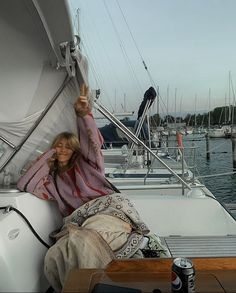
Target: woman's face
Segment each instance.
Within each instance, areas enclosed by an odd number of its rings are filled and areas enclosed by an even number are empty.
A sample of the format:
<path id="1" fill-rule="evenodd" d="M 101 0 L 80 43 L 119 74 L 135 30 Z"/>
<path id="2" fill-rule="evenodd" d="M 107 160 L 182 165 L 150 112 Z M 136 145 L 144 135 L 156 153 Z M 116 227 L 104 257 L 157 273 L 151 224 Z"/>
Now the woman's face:
<path id="1" fill-rule="evenodd" d="M 70 147 L 67 139 L 61 139 L 57 145 L 55 146 L 57 158 L 60 166 L 66 166 L 71 158 L 73 154 L 73 150 Z"/>

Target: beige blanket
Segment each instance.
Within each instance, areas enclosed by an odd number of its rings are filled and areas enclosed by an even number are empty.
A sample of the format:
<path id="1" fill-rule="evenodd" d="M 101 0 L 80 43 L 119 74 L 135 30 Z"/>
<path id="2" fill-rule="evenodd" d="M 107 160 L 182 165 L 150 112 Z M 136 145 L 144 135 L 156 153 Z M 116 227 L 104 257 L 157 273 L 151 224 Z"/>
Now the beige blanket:
<path id="1" fill-rule="evenodd" d="M 76 267 L 81 268 L 103 268 L 114 258 L 114 254 L 109 246 L 103 239 L 97 231 L 84 228 L 74 227 L 72 225 L 68 225 L 67 230 L 68 233 L 58 240 L 48 251 L 45 257 L 45 264 L 44 268 L 45 274 L 49 282 L 56 292 L 61 292 L 64 282 L 68 273 L 71 269 Z"/>
<path id="2" fill-rule="evenodd" d="M 121 194 L 113 194 L 102 197 L 100 197 L 85 204 L 79 208 L 64 220 L 64 225 L 62 231 L 56 235 L 58 240 L 48 251 L 45 257 L 45 274 L 49 282 L 56 291 L 61 291 L 66 277 L 70 269 L 75 267 L 80 268 L 104 268 L 113 258 L 123 258 L 138 257 L 143 244 L 144 237 L 150 231 L 140 218 L 138 213 L 130 201 Z"/>

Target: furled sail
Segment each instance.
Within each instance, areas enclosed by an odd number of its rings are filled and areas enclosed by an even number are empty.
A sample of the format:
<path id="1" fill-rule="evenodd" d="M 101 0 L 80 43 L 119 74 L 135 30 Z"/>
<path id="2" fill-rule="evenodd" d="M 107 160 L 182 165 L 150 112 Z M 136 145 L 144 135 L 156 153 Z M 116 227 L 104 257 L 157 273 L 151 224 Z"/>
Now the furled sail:
<path id="1" fill-rule="evenodd" d="M 138 112 L 138 120 L 141 117 L 145 109 L 145 107 L 149 101 L 148 109 L 149 107 L 150 109 L 150 107 L 154 101 L 156 97 L 156 92 L 154 88 L 152 87 L 151 87 L 145 92 L 143 100 L 140 105 Z"/>

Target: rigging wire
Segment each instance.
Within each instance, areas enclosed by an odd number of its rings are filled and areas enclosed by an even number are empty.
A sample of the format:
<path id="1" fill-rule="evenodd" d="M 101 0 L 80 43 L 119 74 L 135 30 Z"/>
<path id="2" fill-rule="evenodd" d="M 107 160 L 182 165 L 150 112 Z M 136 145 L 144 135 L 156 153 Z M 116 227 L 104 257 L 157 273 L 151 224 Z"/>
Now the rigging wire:
<path id="1" fill-rule="evenodd" d="M 96 54 L 92 54 L 92 46 L 91 48 L 88 44 L 87 46 L 86 37 L 85 39 L 82 33 L 82 40 L 81 45 L 85 52 L 87 60 L 88 60 L 89 64 L 92 74 L 93 77 L 96 85 L 96 88 L 101 88 L 101 84 L 104 84 L 105 86 L 105 83 L 101 75 L 99 75 L 98 71 L 96 71 L 95 67 L 100 67 L 98 65 L 98 64 L 95 66 L 94 64 L 96 63 L 95 60 L 93 60 L 91 56 L 93 56 Z M 109 106 L 110 106 L 113 111 L 114 111 L 114 109 L 110 99 L 109 100 L 109 96 L 106 92 L 106 86 L 103 87 L 103 92 L 104 92 L 106 97 L 108 97 Z M 91 51 L 91 55 L 90 53 Z"/>
<path id="2" fill-rule="evenodd" d="M 143 91 L 136 75 L 133 68 L 129 58 L 127 54 L 123 43 L 116 28 L 110 12 L 105 0 L 103 0 L 104 6 L 112 24 L 114 30 L 117 36 L 123 56 L 127 63 L 129 68 L 132 73 L 134 78 L 136 81 L 141 92 L 141 95 L 143 95 Z M 133 41 L 141 59 L 145 69 L 148 74 L 151 81 L 155 86 L 157 94 L 157 100 L 161 99 L 161 103 L 165 106 L 165 104 L 163 101 L 162 97 L 160 96 L 159 87 L 155 85 L 155 83 L 150 73 L 139 49 L 132 33 L 126 20 L 123 12 L 118 2 L 118 7 L 119 7 L 129 31 Z M 99 83 L 96 72 L 92 65 L 92 68 L 93 74 L 97 84 L 99 84 Z M 159 105 L 159 101 L 157 101 L 158 112 L 160 110 L 159 107 L 162 108 L 162 105 Z M 82 46 L 84 43 L 84 47 L 86 51 L 86 46 L 85 42 L 82 42 Z M 91 65 L 92 64 L 94 62 L 90 61 Z M 114 72 L 114 68 L 112 68 L 113 70 Z M 101 40 L 100 43 L 102 44 Z M 92 26 L 95 27 L 97 26 Z"/>
<path id="3" fill-rule="evenodd" d="M 143 57 L 142 56 L 142 55 L 137 45 L 137 42 L 136 42 L 132 32 L 131 31 L 130 27 L 129 26 L 125 16 L 118 1 L 116 0 L 116 2 L 119 8 L 125 23 L 129 32 L 134 43 L 134 47 L 135 46 L 140 57 L 143 65 L 148 74 L 149 78 L 151 82 L 151 83 L 155 85 L 155 83 L 148 69 Z"/>
<path id="4" fill-rule="evenodd" d="M 143 95 L 143 91 L 136 75 L 133 68 L 125 49 L 125 48 L 120 37 L 110 13 L 109 9 L 104 0 L 103 1 L 104 5 L 111 22 L 115 32 L 118 37 L 120 45 L 121 50 L 123 54 L 124 60 L 125 58 L 127 65 L 128 63 L 129 68 L 133 75 L 136 81 L 141 92 L 141 95 Z M 99 84 L 98 78 L 97 77 L 98 75 L 93 66 L 93 63 L 90 57 L 90 62 L 92 69 L 93 74 L 96 84 Z M 158 94 L 157 95 L 158 99 L 160 97 L 159 88 L 160 87 L 155 86 L 156 90 Z M 83 38 L 82 46 L 84 47 L 85 51 L 89 51 L 87 50 L 86 49 L 86 43 Z M 145 63 L 144 60 L 142 61 L 147 71 L 149 72 Z M 133 39 L 135 43 L 135 46 L 138 50 L 137 44 L 135 41 L 133 35 L 132 38 Z M 109 100 L 111 108 L 114 110 L 110 100 Z M 150 74 L 150 80 L 152 80 L 153 85 L 154 83 L 154 82 Z M 109 97 L 111 95 L 107 95 L 105 92 L 105 96 Z M 138 49 L 139 55 L 141 55 L 140 49 L 139 51 Z M 159 111 L 159 107 L 161 108 L 163 108 L 159 106 L 161 105 L 157 106 Z M 78 16 L 78 10 L 76 16 L 77 18 Z M 128 27 L 128 24 L 126 20 L 125 20 L 126 23 Z M 114 74 L 114 68 L 112 68 L 113 72 Z M 75 20 L 74 22 L 74 28 L 75 26 Z M 129 30 L 132 35 L 130 28 Z M 124 15 L 123 12 L 122 11 L 122 15 Z M 124 20 L 126 18 L 123 16 Z M 95 34 L 98 36 L 99 36 L 99 34 Z M 104 93 L 104 89 L 103 87 L 103 91 Z M 96 29 L 96 26 L 92 26 L 95 27 Z M 101 40 L 100 43 L 102 44 Z M 116 81 L 118 80 L 117 78 Z M 164 105 L 163 101 L 162 102 Z"/>
<path id="5" fill-rule="evenodd" d="M 234 89 L 233 84 L 232 76 L 230 75 L 231 84 L 230 82 L 231 86 L 231 88 L 233 96 L 233 103 L 232 118 L 232 123 L 231 123 L 233 126 L 234 122 L 234 113 L 235 99 L 235 93 Z"/>
<path id="6" fill-rule="evenodd" d="M 117 6 L 119 7 L 121 14 L 129 32 L 135 46 L 140 57 L 142 63 L 148 75 L 149 79 L 151 83 L 152 84 L 153 84 L 155 89 L 157 93 L 157 102 L 158 104 L 160 100 L 163 104 L 165 108 L 166 106 L 160 94 L 159 90 L 159 86 L 157 86 L 146 64 L 139 48 L 132 32 L 128 23 L 121 7 L 118 1 L 119 0 L 116 0 Z"/>
<path id="7" fill-rule="evenodd" d="M 141 94 L 143 95 L 143 90 L 141 85 L 136 75 L 132 65 L 128 56 L 126 52 L 125 47 L 120 36 L 118 31 L 115 25 L 111 15 L 108 7 L 105 1 L 106 0 L 103 0 L 103 3 L 107 12 L 107 13 L 112 25 L 115 32 L 119 41 L 119 44 L 124 57 L 134 77 L 135 81 L 136 81 L 139 88 Z"/>
<path id="8" fill-rule="evenodd" d="M 96 36 L 98 37 L 103 50 L 105 53 L 109 66 L 112 71 L 113 72 L 109 75 L 115 78 L 116 85 L 117 84 L 118 84 L 120 89 L 124 92 L 124 88 L 121 84 L 121 82 L 118 77 L 115 70 L 114 71 L 114 66 L 112 66 L 111 59 L 110 61 L 109 54 L 107 54 L 106 49 L 103 44 L 99 35 L 99 32 L 96 32 Z M 96 74 L 99 75 L 96 72 L 92 63 L 92 61 L 90 61 L 92 65 L 93 69 L 94 78 L 97 80 L 96 76 Z M 110 104 L 111 107 L 114 113 L 114 109 L 109 97 L 111 95 L 106 94 L 107 98 L 108 97 Z M 99 82 L 97 81 L 97 84 L 99 88 Z M 87 47 L 89 48 L 88 44 Z M 87 42 L 83 43 L 86 44 L 86 43 Z M 89 51 L 85 49 L 87 51 L 87 52 Z M 105 82 L 102 83 L 105 84 Z M 85 46 L 83 47 L 85 48 Z M 103 90 L 104 92 L 104 89 Z"/>
<path id="9" fill-rule="evenodd" d="M 80 10 L 74 8 L 73 3 L 71 3 L 72 6 L 76 12 L 76 13 L 74 16 L 73 26 L 75 31 L 77 35 L 81 36 L 82 34 L 81 47 L 85 49 L 84 50 L 86 55 L 86 59 L 88 60 L 90 67 L 91 72 L 92 70 L 92 75 L 94 79 L 94 81 L 96 85 L 95 87 L 97 88 L 101 87 L 98 85 L 103 83 L 98 79 L 100 78 L 98 73 L 96 71 L 94 66 L 95 62 L 94 62 L 90 56 L 92 56 L 93 55 L 89 53 L 90 50 L 88 45 L 86 49 L 86 43 L 85 38 L 83 35 L 83 33 L 80 33 L 79 21 L 78 18 L 80 17 L 79 12 Z M 112 108 L 112 105 L 110 101 L 109 99 L 110 105 Z M 77 26 L 76 24 L 77 22 Z"/>
<path id="10" fill-rule="evenodd" d="M 104 82 L 102 77 L 95 69 L 94 63 L 96 63 L 89 57 L 86 58 L 88 59 L 90 66 L 90 68 L 92 72 L 93 77 L 95 81 L 97 89 L 99 88 L 100 89 L 102 84 L 106 85 L 105 84 L 105 82 Z M 109 103 L 109 105 L 113 112 L 114 112 L 114 107 L 109 97 L 111 96 L 107 93 L 106 86 L 103 86 L 103 91 L 105 98 L 106 96 Z M 88 56 L 91 54 L 88 54 L 89 50 L 89 47 L 83 41 L 82 45 L 86 53 L 86 56 Z"/>
<path id="11" fill-rule="evenodd" d="M 94 81 L 96 85 L 96 88 L 103 88 L 103 94 L 107 99 L 109 103 L 109 107 L 111 108 L 113 112 L 115 112 L 114 108 L 111 102 L 110 98 L 111 94 L 108 94 L 106 90 L 106 83 L 99 72 L 94 69 L 96 68 L 94 67 L 99 68 L 98 63 L 95 59 L 92 60 L 91 56 L 96 56 L 96 55 L 93 50 L 93 46 L 89 46 L 88 44 L 91 43 L 90 41 L 86 42 L 86 39 L 88 39 L 88 35 L 84 36 L 82 32 L 82 41 L 81 43 L 84 50 L 87 56 L 87 58 L 89 62 L 92 74 L 91 74 Z M 115 78 L 115 84 L 119 83 L 118 84 L 119 88 L 122 90 L 121 82 L 117 76 L 116 72 L 114 69 L 114 65 L 113 67 L 109 58 L 109 54 L 107 54 L 102 39 L 99 34 L 99 30 L 96 30 L 96 24 L 95 26 L 93 22 L 91 26 L 95 30 L 95 34 L 98 39 L 99 44 L 102 46 L 102 49 L 107 59 L 109 67 L 112 70 L 112 74 L 109 75 L 109 81 L 111 77 Z M 91 21 L 90 17 L 89 20 Z M 101 61 L 100 58 L 99 61 Z M 102 70 L 99 71 L 102 72 Z"/>
<path id="12" fill-rule="evenodd" d="M 207 175 L 197 176 L 197 179 L 204 178 L 216 177 L 223 176 L 232 175 L 236 174 L 236 171 L 230 171 L 232 172 L 227 172 L 215 174 L 211 174 Z"/>
<path id="13" fill-rule="evenodd" d="M 74 29 L 74 31 L 78 34 L 79 31 L 78 22 L 79 13 L 80 9 L 75 7 L 76 6 L 74 6 L 72 1 L 69 2 L 72 8 L 72 9 L 70 10 L 75 11 L 77 12 L 72 16 L 73 22 L 72 20 L 72 25 Z"/>

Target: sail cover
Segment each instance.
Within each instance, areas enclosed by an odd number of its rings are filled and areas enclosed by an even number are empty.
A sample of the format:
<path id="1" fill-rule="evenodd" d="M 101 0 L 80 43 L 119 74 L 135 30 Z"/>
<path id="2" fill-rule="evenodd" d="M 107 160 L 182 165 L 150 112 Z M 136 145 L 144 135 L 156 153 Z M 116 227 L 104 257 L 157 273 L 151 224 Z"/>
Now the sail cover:
<path id="1" fill-rule="evenodd" d="M 75 77 L 69 73 L 64 54 L 61 53 L 62 44 L 74 44 L 74 35 L 68 6 L 66 0 L 24 0 L 20 1 L 10 0 L 0 0 L 0 34 L 2 38 L 0 52 L 0 85 L 1 89 L 0 96 L 1 105 L 0 110 L 0 183 L 3 183 L 4 174 L 10 172 L 11 176 L 11 183 L 15 183 L 26 165 L 49 147 L 56 134 L 65 131 L 76 132 L 75 119 L 73 104 L 79 93 L 77 82 L 87 81 L 87 61 L 78 48 L 73 48 L 73 65 L 76 73 Z M 34 124 L 38 126 L 33 130 Z"/>
<path id="2" fill-rule="evenodd" d="M 156 97 L 156 92 L 154 88 L 152 87 L 150 87 L 144 94 L 144 96 L 139 108 L 138 113 L 138 120 L 141 117 L 145 109 L 145 105 L 146 106 L 149 101 L 150 103 L 148 107 L 150 108 L 154 101 Z"/>

